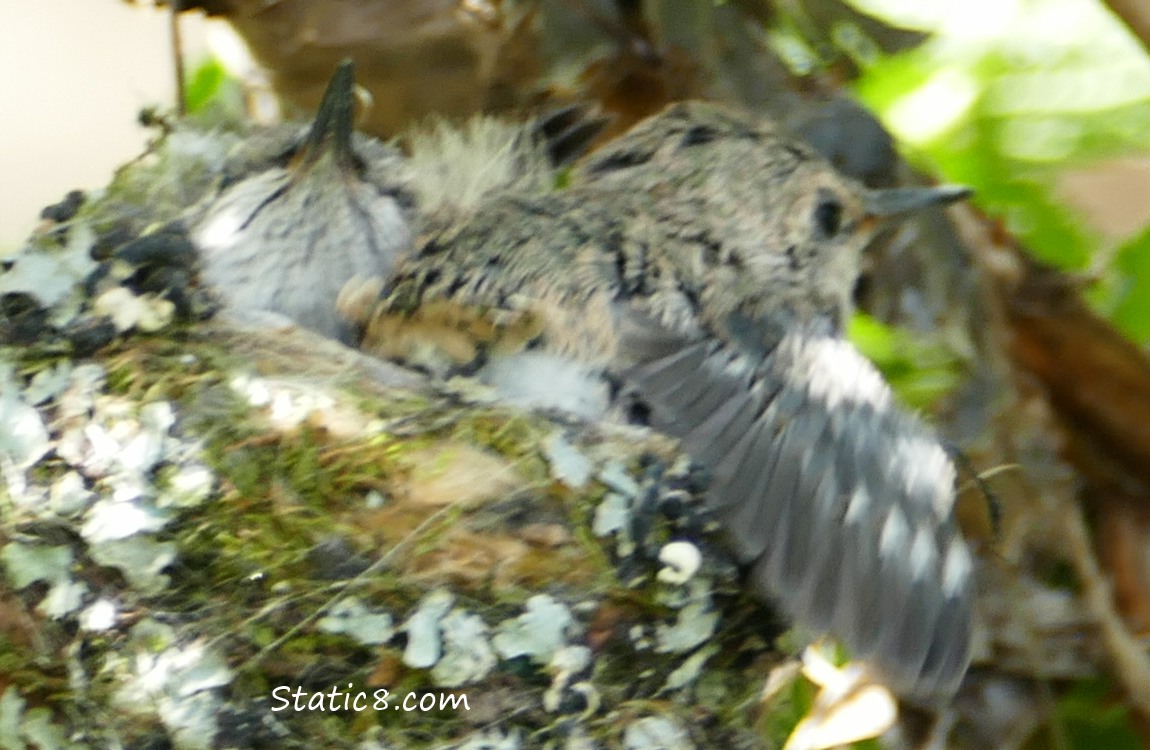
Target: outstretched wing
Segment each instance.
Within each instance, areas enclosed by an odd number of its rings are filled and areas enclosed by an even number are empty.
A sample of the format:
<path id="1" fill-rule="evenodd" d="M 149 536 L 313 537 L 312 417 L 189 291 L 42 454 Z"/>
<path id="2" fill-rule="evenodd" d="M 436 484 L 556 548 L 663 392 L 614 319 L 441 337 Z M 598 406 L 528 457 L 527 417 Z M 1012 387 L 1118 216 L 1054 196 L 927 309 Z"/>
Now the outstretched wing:
<path id="1" fill-rule="evenodd" d="M 779 601 L 802 624 L 836 636 L 905 695 L 924 699 L 954 693 L 968 665 L 972 592 L 970 555 L 952 520 L 954 469 L 941 445 L 925 426 L 898 407 L 880 373 L 848 342 L 813 325 L 758 329 L 756 341 L 725 342 L 715 335 L 676 335 L 631 309 L 622 327 L 624 349 L 634 364 L 622 375 L 629 396 L 645 405 L 652 427 L 679 438 L 685 450 L 714 474 L 707 498 L 759 593 Z"/>

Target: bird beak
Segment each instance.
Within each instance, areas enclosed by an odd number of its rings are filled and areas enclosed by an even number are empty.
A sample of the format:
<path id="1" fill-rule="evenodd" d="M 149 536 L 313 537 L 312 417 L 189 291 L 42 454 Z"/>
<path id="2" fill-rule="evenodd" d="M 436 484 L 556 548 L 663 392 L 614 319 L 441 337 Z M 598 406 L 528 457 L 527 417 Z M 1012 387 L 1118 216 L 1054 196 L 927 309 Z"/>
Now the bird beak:
<path id="1" fill-rule="evenodd" d="M 307 138 L 301 150 L 303 155 L 302 164 L 307 167 L 315 163 L 323 153 L 329 140 L 337 162 L 342 166 L 351 166 L 355 161 L 352 146 L 352 134 L 354 130 L 354 107 L 355 99 L 354 64 L 352 60 L 346 59 L 339 64 L 326 89 Z"/>
<path id="2" fill-rule="evenodd" d="M 944 185 L 933 187 L 907 187 L 873 190 L 867 191 L 864 196 L 864 208 L 866 216 L 873 219 L 881 219 L 900 216 L 932 206 L 946 205 L 969 197 L 973 192 L 970 188 L 963 186 Z"/>

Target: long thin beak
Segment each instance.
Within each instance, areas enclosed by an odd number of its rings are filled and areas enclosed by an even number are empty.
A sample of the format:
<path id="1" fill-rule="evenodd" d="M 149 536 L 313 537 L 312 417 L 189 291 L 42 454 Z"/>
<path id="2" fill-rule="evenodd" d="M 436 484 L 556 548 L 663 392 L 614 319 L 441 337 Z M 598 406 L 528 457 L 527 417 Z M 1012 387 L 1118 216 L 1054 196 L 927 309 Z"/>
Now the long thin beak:
<path id="1" fill-rule="evenodd" d="M 349 166 L 355 163 L 352 147 L 352 134 L 354 130 L 354 105 L 355 99 L 354 64 L 352 60 L 346 59 L 340 63 L 327 86 L 307 138 L 302 149 L 304 166 L 308 166 L 316 162 L 323 153 L 329 141 L 336 159 L 341 166 Z"/>
<path id="2" fill-rule="evenodd" d="M 868 190 L 864 197 L 864 209 L 868 217 L 879 218 L 895 217 L 920 210 L 932 206 L 949 204 L 969 197 L 973 192 L 970 188 L 963 186 L 944 185 L 935 187 L 906 187 L 886 189 Z"/>

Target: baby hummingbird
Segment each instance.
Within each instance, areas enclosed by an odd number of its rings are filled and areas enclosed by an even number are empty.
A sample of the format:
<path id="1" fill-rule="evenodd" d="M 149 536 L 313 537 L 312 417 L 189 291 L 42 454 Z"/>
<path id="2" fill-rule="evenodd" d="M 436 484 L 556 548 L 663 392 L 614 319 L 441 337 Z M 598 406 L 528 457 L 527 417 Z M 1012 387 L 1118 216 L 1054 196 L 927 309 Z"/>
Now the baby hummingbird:
<path id="1" fill-rule="evenodd" d="M 713 105 L 691 102 L 672 105 L 597 152 L 572 175 L 572 187 L 540 196 L 508 191 L 469 213 L 434 220 L 412 254 L 398 263 L 378 302 L 360 320 L 365 348 L 444 374 L 472 372 L 515 402 L 568 409 L 593 419 L 609 415 L 647 424 L 673 437 L 712 476 L 706 497 L 757 594 L 778 601 L 801 625 L 836 636 L 906 698 L 930 701 L 955 693 L 969 662 L 973 563 L 952 516 L 955 472 L 947 454 L 929 429 L 899 406 L 879 373 L 843 336 L 863 250 L 881 221 L 891 216 L 965 197 L 967 190 L 954 188 L 870 190 L 840 175 L 811 149 L 787 139 L 773 127 Z"/>
<path id="2" fill-rule="evenodd" d="M 557 111 L 524 127 L 478 117 L 458 129 L 442 125 L 412 133 L 407 153 L 354 131 L 354 63 L 345 60 L 332 77 L 313 122 L 305 127 L 286 125 L 256 131 L 229 159 L 221 186 L 189 211 L 191 238 L 199 252 L 202 280 L 215 289 L 227 309 L 274 313 L 333 338 L 350 341 L 350 328 L 335 305 L 341 289 L 351 278 L 387 275 L 397 259 L 411 249 L 413 234 L 423 212 L 459 210 L 495 190 L 516 186 L 532 190 L 551 181 L 554 167 L 582 152 L 602 127 L 602 119 L 576 117 L 576 108 Z"/>
<path id="3" fill-rule="evenodd" d="M 352 63 L 342 63 L 330 82 L 310 129 L 276 128 L 248 143 L 244 173 L 221 189 L 192 226 L 192 240 L 200 250 L 203 280 L 217 290 L 227 308 L 279 313 L 307 327 L 333 337 L 347 338 L 347 324 L 336 311 L 335 300 L 344 283 L 357 274 L 377 273 L 390 268 L 399 254 L 410 248 L 411 232 L 406 214 L 413 200 L 401 177 L 403 160 L 399 152 L 372 139 L 354 134 L 354 84 Z"/>

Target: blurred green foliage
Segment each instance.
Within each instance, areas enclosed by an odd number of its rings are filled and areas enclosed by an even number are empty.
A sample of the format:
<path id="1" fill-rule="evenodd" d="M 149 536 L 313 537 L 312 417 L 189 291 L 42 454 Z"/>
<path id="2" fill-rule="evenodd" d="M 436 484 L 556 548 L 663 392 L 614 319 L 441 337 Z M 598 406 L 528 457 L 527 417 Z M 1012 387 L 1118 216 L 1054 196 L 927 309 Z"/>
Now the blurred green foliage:
<path id="1" fill-rule="evenodd" d="M 885 325 L 872 317 L 863 313 L 856 313 L 848 325 L 848 335 L 861 352 L 877 366 L 902 400 L 915 408 L 926 408 L 959 384 L 962 378 L 962 361 L 951 348 L 924 335 Z"/>
<path id="2" fill-rule="evenodd" d="M 1122 700 L 1106 682 L 1101 680 L 1090 680 L 1078 683 L 1061 696 L 1055 710 L 1053 727 L 1064 735 L 1064 745 L 1071 748 L 1117 750 L 1137 750 L 1145 746 L 1130 726 L 1129 709 L 1123 704 Z"/>
<path id="3" fill-rule="evenodd" d="M 1067 270 L 1087 270 L 1101 281 L 1089 296 L 1098 309 L 1140 344 L 1150 341 L 1150 238 L 1145 229 L 1116 247 L 1061 199 L 1055 185 L 1065 171 L 1119 155 L 1150 154 L 1150 57 L 1128 30 L 1097 0 L 937 0 L 915 4 L 904 0 L 853 0 L 856 5 L 889 20 L 930 32 L 928 42 L 902 53 L 859 60 L 864 69 L 854 88 L 859 97 L 883 119 L 907 150 L 905 154 L 931 174 L 976 188 L 976 204 L 998 219 L 1040 259 Z"/>
<path id="4" fill-rule="evenodd" d="M 1123 244 L 1115 256 L 1114 267 L 1117 288 L 1113 296 L 1111 315 L 1113 322 L 1138 343 L 1150 342 L 1150 310 L 1147 302 L 1150 298 L 1150 226 Z"/>
<path id="5" fill-rule="evenodd" d="M 229 76 L 222 63 L 213 57 L 209 57 L 194 68 L 191 75 L 185 83 L 184 98 L 185 106 L 189 114 L 194 114 L 202 111 L 209 105 L 213 98 L 219 95 Z"/>
<path id="6" fill-rule="evenodd" d="M 217 125 L 222 124 L 241 123 L 247 120 L 247 106 L 242 84 L 232 75 L 218 58 L 208 55 L 193 67 L 184 85 L 184 103 L 189 116 L 207 124 Z"/>

